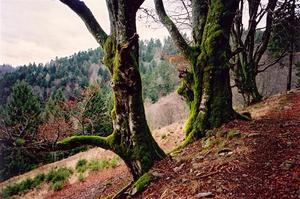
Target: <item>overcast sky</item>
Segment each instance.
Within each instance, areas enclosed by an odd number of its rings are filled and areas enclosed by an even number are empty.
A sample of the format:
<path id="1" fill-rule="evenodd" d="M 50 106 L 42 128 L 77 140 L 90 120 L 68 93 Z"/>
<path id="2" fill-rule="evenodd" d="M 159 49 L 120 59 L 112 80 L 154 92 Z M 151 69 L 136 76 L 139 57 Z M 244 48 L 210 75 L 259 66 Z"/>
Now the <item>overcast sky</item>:
<path id="1" fill-rule="evenodd" d="M 85 50 L 98 47 L 97 43 L 87 30 L 84 24 L 76 14 L 58 0 L 0 0 L 0 33 L 0 64 L 4 63 L 16 66 L 26 64 L 30 62 L 43 63 L 55 58 L 56 57 L 67 56 L 81 50 Z M 105 0 L 84 0 L 103 28 L 109 33 L 109 23 Z M 166 29 L 148 29 L 146 24 L 138 23 L 138 33 L 142 39 L 148 39 L 152 37 L 163 39 L 167 34 Z M 145 2 L 148 7 L 153 1 L 149 0 Z"/>

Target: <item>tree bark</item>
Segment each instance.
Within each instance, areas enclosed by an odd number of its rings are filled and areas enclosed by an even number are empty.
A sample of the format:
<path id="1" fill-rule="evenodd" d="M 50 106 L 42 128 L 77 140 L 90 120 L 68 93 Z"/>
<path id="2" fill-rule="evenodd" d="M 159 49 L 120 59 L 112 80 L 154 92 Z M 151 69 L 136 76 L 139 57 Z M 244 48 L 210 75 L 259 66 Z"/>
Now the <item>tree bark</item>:
<path id="1" fill-rule="evenodd" d="M 181 85 L 177 92 L 184 97 L 189 107 L 189 117 L 186 123 L 185 129 L 186 137 L 186 143 L 205 136 L 206 130 L 221 126 L 223 124 L 239 116 L 232 108 L 232 95 L 230 86 L 229 69 L 229 61 L 231 52 L 229 45 L 229 39 L 230 31 L 235 13 L 238 6 L 238 0 L 213 0 L 209 1 L 203 0 L 192 0 L 193 18 L 193 37 L 194 41 L 192 47 L 187 45 L 182 39 L 175 25 L 167 15 L 164 10 L 162 0 L 155 0 L 156 9 L 161 21 L 168 30 L 172 38 L 183 54 L 191 64 L 191 70 L 186 72 Z"/>
<path id="2" fill-rule="evenodd" d="M 202 39 L 201 48 L 201 52 L 197 58 L 196 67 L 194 72 L 195 86 L 193 91 L 194 97 L 191 107 L 191 113 L 186 126 L 186 133 L 189 139 L 203 137 L 205 134 L 205 130 L 215 128 L 220 126 L 224 123 L 236 118 L 237 114 L 232 107 L 232 96 L 230 84 L 229 69 L 229 58 L 231 53 L 229 43 L 229 39 L 230 31 L 234 15 L 238 5 L 238 1 L 234 1 L 212 0 L 210 6 Z"/>
<path id="3" fill-rule="evenodd" d="M 136 33 L 136 14 L 137 10 L 143 2 L 142 0 L 138 1 L 124 0 L 126 1 L 107 0 L 107 4 L 111 25 L 111 35 L 107 36 L 97 23 L 93 19 L 91 12 L 85 8 L 84 3 L 78 0 L 60 0 L 66 4 L 84 20 L 88 28 L 105 51 L 104 63 L 110 71 L 112 79 L 112 86 L 114 93 L 114 107 L 112 112 L 113 132 L 109 137 L 91 136 L 77 136 L 64 140 L 58 144 L 62 147 L 73 147 L 77 145 L 88 144 L 98 146 L 112 151 L 120 156 L 128 167 L 134 179 L 135 180 L 151 168 L 155 161 L 163 159 L 165 154 L 155 141 L 152 136 L 145 117 L 142 95 L 142 90 L 141 79 L 139 71 L 139 55 L 138 36 Z M 81 5 L 80 10 L 76 5 Z M 102 35 L 100 38 L 96 35 Z"/>
<path id="4" fill-rule="evenodd" d="M 291 31 L 290 45 L 289 56 L 289 61 L 287 81 L 287 91 L 289 91 L 291 90 L 292 82 L 292 71 L 293 67 L 294 49 L 294 31 L 293 31 L 295 24 L 295 13 L 296 1 L 294 0 L 292 2 L 292 8 L 291 10 L 292 12 L 290 17 L 291 23 L 290 27 Z"/>

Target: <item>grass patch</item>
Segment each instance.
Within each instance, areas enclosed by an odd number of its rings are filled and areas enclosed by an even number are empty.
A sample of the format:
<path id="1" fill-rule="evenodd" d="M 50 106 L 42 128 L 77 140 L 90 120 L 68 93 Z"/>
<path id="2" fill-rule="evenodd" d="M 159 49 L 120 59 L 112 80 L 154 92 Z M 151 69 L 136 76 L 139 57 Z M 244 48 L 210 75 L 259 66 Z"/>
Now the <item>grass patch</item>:
<path id="1" fill-rule="evenodd" d="M 88 168 L 88 164 L 87 166 L 88 161 L 85 159 L 81 159 L 77 161 L 79 162 L 76 163 L 76 167 L 75 167 L 77 172 L 82 173 L 84 173 Z"/>
<path id="2" fill-rule="evenodd" d="M 51 182 L 51 186 L 54 190 L 58 190 L 61 189 L 66 180 L 70 177 L 73 172 L 72 171 L 72 170 L 65 167 L 61 167 L 63 168 L 54 169 L 50 170 L 50 171 L 46 176 L 46 180 L 47 182 Z"/>
<path id="3" fill-rule="evenodd" d="M 81 172 L 78 177 L 78 181 L 81 182 L 85 181 L 85 178 L 83 174 Z"/>
<path id="4" fill-rule="evenodd" d="M 105 160 L 91 160 L 88 164 L 88 166 L 89 170 L 93 171 L 97 171 L 101 169 L 108 168 L 114 168 L 118 165 L 120 158 L 118 156 L 114 156 L 112 159 L 108 160 L 104 159 Z"/>
<path id="5" fill-rule="evenodd" d="M 8 198 L 14 195 L 15 195 L 28 192 L 30 189 L 38 187 L 45 179 L 45 175 L 43 174 L 37 174 L 33 179 L 31 178 L 27 178 L 17 183 L 10 184 L 6 187 L 3 190 L 1 194 L 3 198 Z"/>
<path id="6" fill-rule="evenodd" d="M 11 197 L 11 196 L 28 192 L 31 189 L 38 187 L 41 183 L 46 182 L 51 183 L 51 188 L 56 191 L 62 189 L 67 179 L 71 176 L 73 172 L 71 169 L 64 167 L 60 168 L 51 169 L 46 175 L 42 173 L 37 175 L 33 178 L 27 178 L 19 182 L 10 184 L 3 189 L 0 195 L 5 199 Z M 92 160 L 89 162 L 85 159 L 81 159 L 77 162 L 75 167 L 76 171 L 80 174 L 78 178 L 79 181 L 84 181 L 84 177 L 82 173 L 83 173 L 87 170 L 95 171 L 106 168 L 114 168 L 118 165 L 120 160 L 119 156 L 115 156 L 111 159 L 97 160 Z"/>
<path id="7" fill-rule="evenodd" d="M 56 182 L 52 184 L 52 187 L 54 191 L 56 191 L 61 190 L 64 185 L 64 181 L 56 181 Z"/>

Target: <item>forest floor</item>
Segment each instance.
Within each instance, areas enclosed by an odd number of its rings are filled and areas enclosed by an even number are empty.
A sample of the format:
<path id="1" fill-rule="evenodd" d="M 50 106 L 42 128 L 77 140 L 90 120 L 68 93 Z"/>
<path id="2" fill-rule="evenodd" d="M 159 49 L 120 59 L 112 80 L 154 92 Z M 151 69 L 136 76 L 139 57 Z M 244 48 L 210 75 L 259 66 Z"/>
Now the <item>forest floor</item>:
<path id="1" fill-rule="evenodd" d="M 155 178 L 143 192 L 133 197 L 136 198 L 159 198 L 163 199 L 180 198 L 224 198 L 233 199 L 237 198 L 254 199 L 287 199 L 300 198 L 300 91 L 293 91 L 288 94 L 274 96 L 267 99 L 262 102 L 249 107 L 246 111 L 251 113 L 253 120 L 249 121 L 233 121 L 221 127 L 210 132 L 208 137 L 173 153 L 163 161 L 157 162 L 151 171 Z M 60 191 L 49 191 L 49 185 L 45 184 L 38 188 L 24 195 L 15 197 L 20 198 L 77 199 L 82 198 L 87 199 L 106 198 L 113 195 L 132 180 L 124 164 L 120 163 L 116 168 L 105 169 L 90 173 L 83 182 L 71 181 Z M 177 123 L 154 132 L 154 136 L 164 150 L 169 151 L 183 140 L 182 123 Z M 80 157 L 86 157 L 82 153 Z M 62 161 L 68 162 L 68 159 Z"/>
<path id="2" fill-rule="evenodd" d="M 247 109 L 249 110 L 255 118 L 251 121 L 233 121 L 212 132 L 213 136 L 201 141 L 196 142 L 186 147 L 171 158 L 159 162 L 152 170 L 159 173 L 160 178 L 149 185 L 137 198 L 201 198 L 208 197 L 219 198 L 272 199 L 285 199 L 300 198 L 300 91 L 295 91 L 286 95 L 276 96 L 270 98 L 261 103 L 255 105 Z"/>

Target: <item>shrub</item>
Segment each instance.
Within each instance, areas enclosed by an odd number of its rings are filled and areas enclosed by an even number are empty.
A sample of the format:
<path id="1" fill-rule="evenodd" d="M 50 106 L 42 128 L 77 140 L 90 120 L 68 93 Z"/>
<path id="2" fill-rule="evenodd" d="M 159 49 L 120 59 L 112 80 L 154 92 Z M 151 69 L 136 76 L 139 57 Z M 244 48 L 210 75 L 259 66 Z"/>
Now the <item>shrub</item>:
<path id="1" fill-rule="evenodd" d="M 76 167 L 75 167 L 77 172 L 82 173 L 84 173 L 87 169 L 88 168 L 87 165 L 87 160 L 85 159 L 81 159 L 77 161 L 79 162 L 76 163 Z"/>
<path id="2" fill-rule="evenodd" d="M 112 168 L 116 168 L 114 167 L 118 166 L 120 159 L 120 157 L 116 155 L 116 156 L 113 157 L 110 161 L 110 165 Z"/>
<path id="3" fill-rule="evenodd" d="M 45 179 L 45 175 L 43 174 L 39 174 L 33 178 L 26 178 L 26 179 L 21 181 L 21 182 L 11 184 L 4 188 L 1 195 L 2 195 L 3 198 L 8 198 L 14 195 L 22 193 L 26 193 L 27 191 L 40 185 Z"/>
<path id="4" fill-rule="evenodd" d="M 50 171 L 46 176 L 46 181 L 49 182 L 55 183 L 57 181 L 63 181 L 67 179 L 72 173 L 72 170 L 69 169 L 65 167 L 61 167 L 63 168 L 54 169 L 50 170 Z"/>
<path id="5" fill-rule="evenodd" d="M 100 169 L 104 168 L 104 167 L 106 163 L 102 161 L 96 160 L 91 160 L 88 165 L 89 169 L 93 171 L 96 171 Z"/>
<path id="6" fill-rule="evenodd" d="M 62 181 L 58 181 L 54 183 L 53 182 L 52 187 L 54 191 L 61 190 L 64 184 L 64 182 Z"/>
<path id="7" fill-rule="evenodd" d="M 91 160 L 88 165 L 88 168 L 93 171 L 96 171 L 100 169 L 109 168 L 115 168 L 118 164 L 120 159 L 119 156 L 115 156 L 110 160 L 105 160 L 107 159 L 101 160 Z"/>
<path id="8" fill-rule="evenodd" d="M 51 182 L 52 185 L 51 186 L 54 190 L 58 190 L 61 189 L 64 184 L 64 183 L 71 175 L 73 173 L 72 170 L 65 167 L 61 167 L 63 168 L 53 169 L 47 174 L 45 178 L 47 182 Z"/>
<path id="9" fill-rule="evenodd" d="M 78 181 L 82 182 L 86 179 L 85 178 L 82 173 L 78 176 Z"/>

